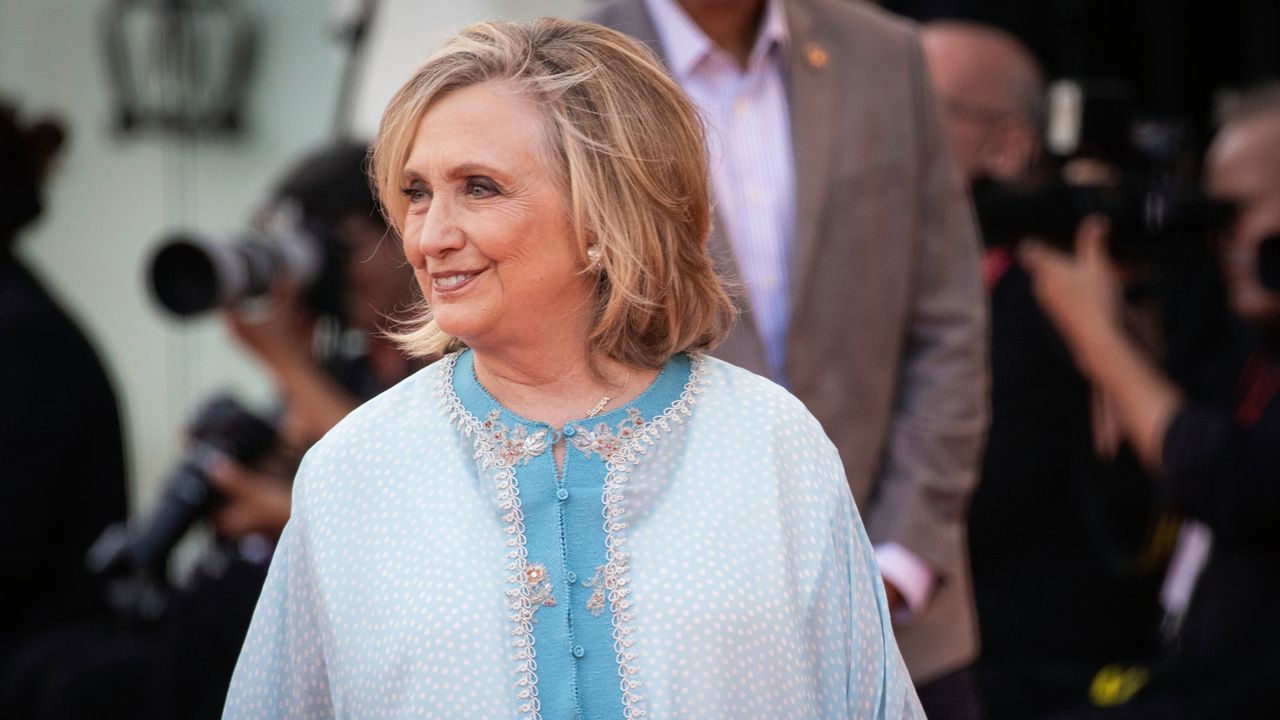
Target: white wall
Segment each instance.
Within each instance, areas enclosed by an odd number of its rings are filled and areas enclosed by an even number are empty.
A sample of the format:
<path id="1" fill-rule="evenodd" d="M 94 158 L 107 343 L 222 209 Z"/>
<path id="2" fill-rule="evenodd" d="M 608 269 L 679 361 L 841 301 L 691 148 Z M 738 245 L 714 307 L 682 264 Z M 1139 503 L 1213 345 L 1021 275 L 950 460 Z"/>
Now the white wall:
<path id="1" fill-rule="evenodd" d="M 185 226 L 226 233 L 242 227 L 253 207 L 292 158 L 329 137 L 342 58 L 328 31 L 332 4 L 318 0 L 244 0 L 258 20 L 259 52 L 248 107 L 248 130 L 234 139 L 178 142 L 153 135 L 117 139 L 110 131 L 110 106 L 97 31 L 103 0 L 3 0 L 0 4 L 0 94 L 18 101 L 26 117 L 56 112 L 69 127 L 71 138 L 48 193 L 44 218 L 26 232 L 18 251 L 85 327 L 113 377 L 125 417 L 135 508 L 149 503 L 180 452 L 179 430 L 199 402 L 216 389 L 228 389 L 253 402 L 266 402 L 271 389 L 256 367 L 229 343 L 215 318 L 179 324 L 158 311 L 146 293 L 142 272 L 150 250 L 164 229 Z M 448 33 L 480 18 L 581 13 L 583 0 L 386 0 L 378 17 L 356 99 L 355 126 L 370 134 L 387 99 L 412 68 Z"/>
<path id="2" fill-rule="evenodd" d="M 488 18 L 521 19 L 542 16 L 577 17 L 591 4 L 585 0 L 472 0 L 468 2 L 423 2 L 419 0 L 382 0 L 382 10 L 374 25 L 366 70 L 362 78 L 361 89 L 355 100 L 354 126 L 369 136 L 373 134 L 386 103 L 417 65 L 448 36 L 471 23 Z"/>

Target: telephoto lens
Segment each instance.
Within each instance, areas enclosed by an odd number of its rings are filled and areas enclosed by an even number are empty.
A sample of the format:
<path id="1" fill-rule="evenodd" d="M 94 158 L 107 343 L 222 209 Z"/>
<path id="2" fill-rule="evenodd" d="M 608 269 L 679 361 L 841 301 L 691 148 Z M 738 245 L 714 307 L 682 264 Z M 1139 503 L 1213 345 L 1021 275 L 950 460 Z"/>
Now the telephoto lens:
<path id="1" fill-rule="evenodd" d="M 162 239 L 150 263 L 148 278 L 153 297 L 163 307 L 179 317 L 189 317 L 265 294 L 276 280 L 286 276 L 292 278 L 300 288 L 309 288 L 320 276 L 326 264 L 324 243 L 306 231 L 298 219 L 298 210 L 283 202 L 270 216 L 261 229 L 244 233 L 228 242 L 220 242 L 201 234 L 186 232 L 174 233 Z"/>

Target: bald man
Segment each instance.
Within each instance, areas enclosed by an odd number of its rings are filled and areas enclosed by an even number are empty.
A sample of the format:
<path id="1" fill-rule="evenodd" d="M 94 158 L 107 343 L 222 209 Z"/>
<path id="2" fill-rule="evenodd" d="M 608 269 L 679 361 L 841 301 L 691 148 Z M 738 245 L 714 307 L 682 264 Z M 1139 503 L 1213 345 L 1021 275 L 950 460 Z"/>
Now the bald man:
<path id="1" fill-rule="evenodd" d="M 1030 52 L 1013 36 L 997 28 L 970 22 L 942 21 L 925 25 L 922 40 L 933 85 L 945 109 L 955 157 L 962 173 L 970 182 L 982 178 L 1010 182 L 1024 180 L 1039 154 L 1044 98 L 1044 81 L 1039 65 Z"/>

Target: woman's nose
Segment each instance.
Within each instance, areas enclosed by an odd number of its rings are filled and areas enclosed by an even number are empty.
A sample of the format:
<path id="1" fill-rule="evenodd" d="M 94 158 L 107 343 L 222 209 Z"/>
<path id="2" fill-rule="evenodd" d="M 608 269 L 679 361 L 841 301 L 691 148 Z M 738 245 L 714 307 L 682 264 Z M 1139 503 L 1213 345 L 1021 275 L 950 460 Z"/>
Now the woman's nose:
<path id="1" fill-rule="evenodd" d="M 464 234 L 458 224 L 455 210 L 446 199 L 433 200 L 426 212 L 418 234 L 417 243 L 420 251 L 424 256 L 438 257 L 449 251 L 458 249 L 464 244 Z"/>

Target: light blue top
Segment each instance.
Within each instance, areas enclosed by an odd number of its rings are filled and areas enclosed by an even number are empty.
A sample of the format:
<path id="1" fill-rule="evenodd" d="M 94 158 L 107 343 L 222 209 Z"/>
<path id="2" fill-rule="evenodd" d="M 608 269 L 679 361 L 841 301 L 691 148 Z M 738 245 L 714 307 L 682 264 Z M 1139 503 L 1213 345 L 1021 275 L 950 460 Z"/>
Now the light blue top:
<path id="1" fill-rule="evenodd" d="M 229 692 L 224 717 L 461 718 L 923 718 L 894 641 L 875 563 L 833 447 L 800 402 L 769 381 L 711 358 L 677 356 L 644 394 L 622 409 L 556 429 L 522 419 L 499 405 L 476 381 L 468 351 L 432 365 L 354 412 L 308 453 L 295 485 L 294 512 L 278 549 Z M 567 445 L 563 473 L 557 473 L 550 447 L 562 438 Z"/>
<path id="2" fill-rule="evenodd" d="M 618 665 L 613 648 L 613 615 L 605 605 L 606 536 L 602 514 L 602 494 L 607 473 L 605 458 L 611 443 L 676 403 L 690 375 L 691 363 L 684 354 L 672 360 L 645 392 L 627 405 L 597 417 L 567 422 L 562 429 L 524 419 L 501 406 L 479 383 L 474 373 L 474 356 L 470 351 L 460 354 L 453 376 L 454 389 L 465 411 L 484 421 L 487 431 L 504 436 L 496 442 L 516 441 L 523 449 L 514 465 L 524 517 L 526 551 L 535 593 L 533 635 L 536 648 L 541 709 L 545 718 L 583 718 L 591 720 L 622 717 L 623 707 Z M 562 439 L 566 442 L 563 469 L 558 474 L 551 447 Z"/>

